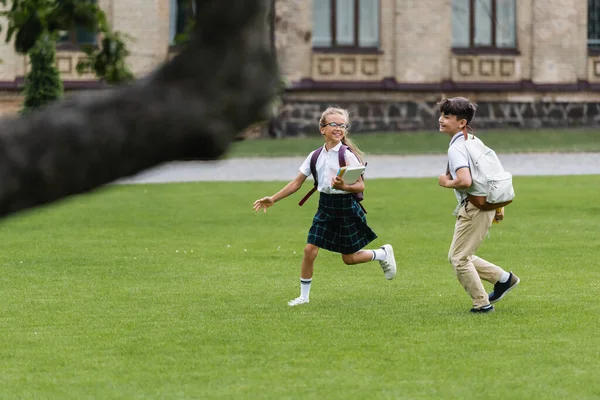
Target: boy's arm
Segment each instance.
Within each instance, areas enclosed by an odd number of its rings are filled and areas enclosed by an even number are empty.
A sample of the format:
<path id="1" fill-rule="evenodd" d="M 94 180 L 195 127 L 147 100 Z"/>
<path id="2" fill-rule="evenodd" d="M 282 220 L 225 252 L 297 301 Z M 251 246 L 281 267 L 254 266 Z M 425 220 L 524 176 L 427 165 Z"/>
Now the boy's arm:
<path id="1" fill-rule="evenodd" d="M 456 171 L 457 179 L 452 179 L 451 175 L 448 173 L 440 175 L 439 180 L 439 185 L 446 188 L 459 189 L 465 189 L 470 188 L 472 184 L 472 180 L 469 168 L 464 166 Z"/>

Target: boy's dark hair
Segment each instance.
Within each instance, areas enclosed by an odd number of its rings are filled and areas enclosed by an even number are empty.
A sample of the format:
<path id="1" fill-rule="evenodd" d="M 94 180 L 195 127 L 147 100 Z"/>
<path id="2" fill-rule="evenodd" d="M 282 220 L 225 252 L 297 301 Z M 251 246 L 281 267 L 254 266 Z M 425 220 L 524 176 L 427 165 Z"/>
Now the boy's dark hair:
<path id="1" fill-rule="evenodd" d="M 467 125 L 471 122 L 475 115 L 477 105 L 472 102 L 466 98 L 462 97 L 454 97 L 449 99 L 444 98 L 438 103 L 440 112 L 444 114 L 450 115 L 454 115 L 460 120 L 464 119 L 467 121 Z"/>

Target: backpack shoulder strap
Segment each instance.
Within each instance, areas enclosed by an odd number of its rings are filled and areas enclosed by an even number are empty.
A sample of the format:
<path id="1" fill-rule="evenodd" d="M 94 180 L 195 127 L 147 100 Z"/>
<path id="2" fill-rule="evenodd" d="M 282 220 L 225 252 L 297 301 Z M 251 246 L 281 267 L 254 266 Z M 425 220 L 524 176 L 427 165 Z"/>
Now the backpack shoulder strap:
<path id="1" fill-rule="evenodd" d="M 344 167 L 346 166 L 345 153 L 349 148 L 346 145 L 342 144 L 339 150 L 338 155 L 338 159 L 340 167 Z"/>
<path id="2" fill-rule="evenodd" d="M 341 168 L 342 167 L 346 166 L 345 154 L 346 150 L 347 150 L 354 154 L 354 153 L 351 148 L 350 148 L 346 145 L 342 145 L 338 153 L 338 160 Z M 359 162 L 362 162 L 359 157 L 355 155 L 359 160 Z M 365 161 L 364 165 L 366 166 L 367 164 Z"/>
<path id="3" fill-rule="evenodd" d="M 314 186 L 318 186 L 318 178 L 316 168 L 316 164 L 319 156 L 322 151 L 323 147 L 322 146 L 318 148 L 313 152 L 310 162 L 310 168 L 314 181 Z"/>
<path id="4" fill-rule="evenodd" d="M 316 164 L 319 156 L 322 151 L 323 147 L 321 146 L 314 151 L 311 157 L 310 164 L 310 168 L 312 176 L 313 176 L 314 184 L 313 188 L 302 198 L 298 204 L 302 206 L 311 195 L 317 190 L 318 184 L 318 178 L 316 168 Z"/>

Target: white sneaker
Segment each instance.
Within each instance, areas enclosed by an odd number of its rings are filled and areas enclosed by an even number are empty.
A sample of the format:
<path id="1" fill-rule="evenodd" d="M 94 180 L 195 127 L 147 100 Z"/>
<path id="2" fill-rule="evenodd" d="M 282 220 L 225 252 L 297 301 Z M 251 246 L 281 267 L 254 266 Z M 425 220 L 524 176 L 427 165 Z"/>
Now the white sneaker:
<path id="1" fill-rule="evenodd" d="M 384 260 L 379 261 L 385 275 L 386 279 L 390 280 L 394 278 L 397 272 L 396 263 L 392 246 L 390 244 L 386 244 L 381 247 L 385 251 L 386 255 Z"/>
<path id="2" fill-rule="evenodd" d="M 297 297 L 296 299 L 290 300 L 287 304 L 290 306 L 294 306 L 309 303 L 309 299 L 302 297 Z"/>

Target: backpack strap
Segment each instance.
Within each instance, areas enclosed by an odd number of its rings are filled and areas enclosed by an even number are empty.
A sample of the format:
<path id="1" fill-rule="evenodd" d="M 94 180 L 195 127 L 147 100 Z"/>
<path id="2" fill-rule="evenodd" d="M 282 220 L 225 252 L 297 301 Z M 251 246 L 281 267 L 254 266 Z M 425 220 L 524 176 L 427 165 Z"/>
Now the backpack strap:
<path id="1" fill-rule="evenodd" d="M 316 165 L 318 158 L 322 151 L 323 147 L 322 146 L 320 147 L 314 151 L 310 161 L 310 167 L 311 173 L 314 179 L 314 186 L 317 187 L 318 185 L 318 178 L 316 169 Z"/>
<path id="2" fill-rule="evenodd" d="M 301 207 L 311 195 L 317 190 L 318 184 L 318 178 L 316 168 L 316 163 L 319 156 L 323 148 L 322 146 L 314 151 L 311 158 L 310 163 L 310 168 L 314 181 L 314 185 L 312 189 L 302 198 L 298 204 Z"/>
<path id="3" fill-rule="evenodd" d="M 346 150 L 350 151 L 351 153 L 355 153 L 346 145 L 342 145 L 338 153 L 338 161 L 340 165 L 340 167 L 344 167 L 346 166 L 345 153 Z M 364 165 L 367 166 L 367 164 L 365 161 Z"/>
<path id="4" fill-rule="evenodd" d="M 346 166 L 345 153 L 347 149 L 349 149 L 347 145 L 342 144 L 338 152 L 338 160 L 340 167 L 344 167 Z"/>

